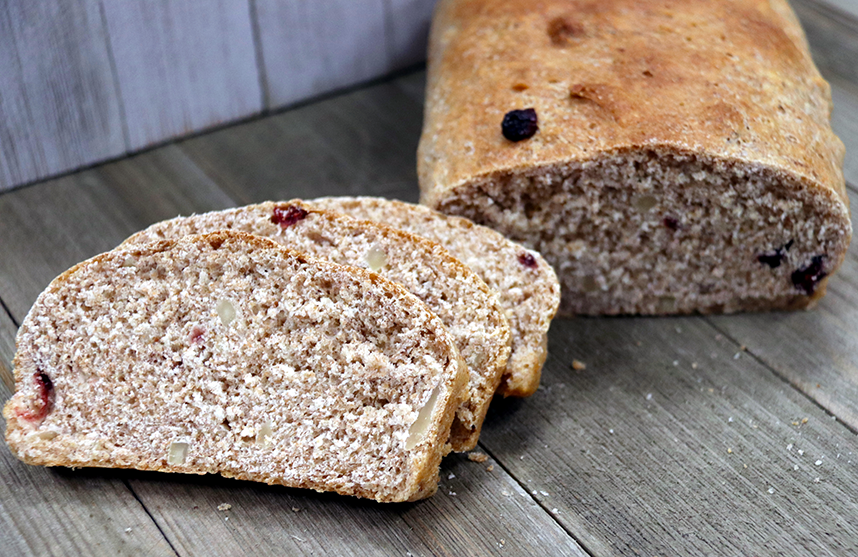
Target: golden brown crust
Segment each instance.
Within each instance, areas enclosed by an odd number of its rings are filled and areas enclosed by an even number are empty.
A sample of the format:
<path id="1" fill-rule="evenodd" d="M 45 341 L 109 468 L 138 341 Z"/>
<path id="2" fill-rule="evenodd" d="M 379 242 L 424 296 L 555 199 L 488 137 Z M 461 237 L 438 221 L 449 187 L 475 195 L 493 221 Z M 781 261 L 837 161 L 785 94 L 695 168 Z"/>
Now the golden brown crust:
<path id="1" fill-rule="evenodd" d="M 418 159 L 422 201 L 435 208 L 458 187 L 494 173 L 588 159 L 602 153 L 654 148 L 681 153 L 698 153 L 787 173 L 808 187 L 848 204 L 842 173 L 843 145 L 829 128 L 830 90 L 812 63 L 803 33 L 784 0 L 688 2 L 679 7 L 667 1 L 639 2 L 632 0 L 549 0 L 536 5 L 526 0 L 442 0 L 438 5 L 432 31 L 425 122 Z M 506 111 L 534 106 L 539 117 L 539 131 L 532 139 L 512 144 L 501 136 L 500 123 Z"/>

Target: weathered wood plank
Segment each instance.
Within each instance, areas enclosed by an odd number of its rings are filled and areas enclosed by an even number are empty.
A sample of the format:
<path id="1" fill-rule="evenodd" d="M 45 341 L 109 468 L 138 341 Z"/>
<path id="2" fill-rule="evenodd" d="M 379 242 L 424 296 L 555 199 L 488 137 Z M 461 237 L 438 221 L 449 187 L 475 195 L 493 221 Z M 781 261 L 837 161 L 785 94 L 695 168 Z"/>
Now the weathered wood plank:
<path id="1" fill-rule="evenodd" d="M 14 389 L 14 381 L 12 361 L 15 353 L 15 339 L 17 332 L 17 326 L 6 311 L 4 307 L 0 307 L 0 381 L 6 390 L 4 393 L 11 393 Z"/>
<path id="2" fill-rule="evenodd" d="M 385 9 L 388 27 L 388 44 L 390 51 L 390 69 L 401 69 L 422 62 L 426 59 L 428 36 L 435 0 L 386 0 Z"/>
<path id="3" fill-rule="evenodd" d="M 841 13 L 850 15 L 858 18 L 858 0 L 812 0 L 819 4 L 827 5 L 833 8 L 838 9 Z"/>
<path id="4" fill-rule="evenodd" d="M 255 0 L 258 33 L 268 90 L 269 108 L 280 107 L 317 95 L 383 75 L 391 70 L 387 42 L 387 31 L 385 23 L 384 0 L 366 0 L 359 2 L 348 0 L 329 0 L 325 2 L 284 2 L 276 0 Z"/>
<path id="5" fill-rule="evenodd" d="M 392 196 L 414 201 L 418 198 L 415 157 L 422 119 L 422 105 L 396 84 L 413 79 L 406 77 L 258 120 L 183 141 L 178 145 L 202 169 L 241 204 L 294 197 L 314 197 L 322 195 L 366 194 Z"/>
<path id="6" fill-rule="evenodd" d="M 4 555 L 175 555 L 152 520 L 121 479 L 109 474 L 56 470 L 26 465 L 14 457 L 5 443 L 0 444 L 0 546 Z M 11 394 L 13 386 L 8 383 L 14 351 L 15 324 L 0 307 L 0 374 L 3 380 L 0 384 L 0 403 L 5 403 Z M 6 421 L 0 418 L 0 430 L 5 431 Z"/>
<path id="7" fill-rule="evenodd" d="M 196 211 L 213 210 L 230 206 L 234 203 L 203 174 L 173 145 L 76 174 L 0 195 L 0 297 L 18 323 L 22 320 L 38 295 L 54 277 L 78 262 L 114 247 L 132 233 L 153 222 Z"/>
<path id="8" fill-rule="evenodd" d="M 135 150 L 178 136 L 260 112 L 262 100 L 248 1 L 222 0 L 200 3 L 189 0 L 164 0 L 130 3 L 117 0 L 103 0 L 104 8 L 120 91 L 125 112 L 130 150 Z"/>
<path id="9" fill-rule="evenodd" d="M 844 162 L 844 175 L 848 184 L 854 187 L 858 187 L 858 150 L 858 85 L 854 85 L 835 76 L 826 76 L 830 81 L 832 88 L 832 95 L 834 106 L 832 116 L 832 126 L 835 132 L 844 143 L 847 152 Z"/>
<path id="10" fill-rule="evenodd" d="M 442 489 L 432 499 L 412 504 L 386 505 L 346 497 L 209 477 L 200 478 L 142 474 L 131 483 L 180 554 L 233 555 L 251 552 L 255 555 L 441 555 L 531 555 L 540 548 L 550 548 L 551 555 L 586 555 L 579 546 L 495 462 L 475 463 L 462 456 L 450 456 L 442 464 Z M 218 513 L 217 506 L 224 503 L 232 505 L 230 510 Z"/>
<path id="11" fill-rule="evenodd" d="M 739 348 L 698 317 L 650 319 L 638 318 L 556 320 L 550 334 L 550 353 L 541 388 L 532 399 L 495 401 L 480 441 L 548 508 L 556 508 L 555 517 L 595 555 L 699 555 L 842 555 L 858 550 L 858 526 L 848 518 L 858 511 L 858 480 L 856 474 L 858 447 L 853 434 L 747 354 L 734 358 Z M 587 363 L 585 371 L 575 372 L 568 364 L 575 358 Z"/>
<path id="12" fill-rule="evenodd" d="M 792 4 L 801 22 L 810 45 L 814 60 L 824 74 L 838 76 L 853 83 L 858 84 L 858 22 L 858 6 L 853 13 L 841 10 L 844 6 L 832 7 L 830 0 L 792 0 Z"/>
<path id="13" fill-rule="evenodd" d="M 105 34 L 97 2 L 93 0 L 48 0 L 40 2 L 13 0 L 0 4 L 0 122 L 0 190 L 90 163 L 119 155 L 125 151 L 120 110 L 109 61 Z"/>

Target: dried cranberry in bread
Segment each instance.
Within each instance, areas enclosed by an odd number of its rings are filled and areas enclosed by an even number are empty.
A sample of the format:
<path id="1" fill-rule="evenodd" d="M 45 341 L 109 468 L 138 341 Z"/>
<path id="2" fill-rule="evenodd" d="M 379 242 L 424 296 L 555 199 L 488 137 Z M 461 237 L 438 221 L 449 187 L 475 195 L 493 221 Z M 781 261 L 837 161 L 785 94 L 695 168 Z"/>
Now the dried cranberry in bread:
<path id="1" fill-rule="evenodd" d="M 467 375 L 451 337 L 439 319 L 402 287 L 366 271 L 311 258 L 261 238 L 235 232 L 221 232 L 112 251 L 79 264 L 52 282 L 37 300 L 19 331 L 15 361 L 16 393 L 4 409 L 7 442 L 16 456 L 33 465 L 117 467 L 202 474 L 206 473 L 391 501 L 415 500 L 432 494 L 437 487 L 438 471 L 454 414 L 463 393 Z"/>
<path id="2" fill-rule="evenodd" d="M 442 0 L 438 3 L 430 41 L 425 123 L 418 154 L 421 201 L 438 210 L 471 218 L 539 251 L 556 268 L 562 287 L 561 312 L 571 314 L 726 312 L 807 306 L 824 294 L 827 277 L 840 266 L 852 235 L 842 171 L 843 147 L 830 128 L 830 90 L 812 63 L 801 28 L 786 1 L 724 0 L 670 3 L 629 0 Z M 533 108 L 533 119 L 506 119 L 507 114 Z"/>
<path id="3" fill-rule="evenodd" d="M 374 197 L 328 197 L 308 201 L 313 206 L 341 212 L 357 218 L 372 220 L 438 242 L 480 276 L 488 285 L 499 293 L 501 303 L 509 320 L 512 337 L 512 350 L 498 393 L 507 396 L 525 397 L 534 393 L 539 385 L 541 370 L 547 355 L 547 331 L 559 305 L 560 291 L 556 276 L 550 265 L 537 253 L 507 239 L 497 232 L 459 217 L 445 215 L 423 206 Z"/>
<path id="4" fill-rule="evenodd" d="M 365 267 L 401 285 L 424 302 L 448 327 L 469 370 L 468 399 L 459 407 L 452 429 L 451 442 L 455 451 L 471 450 L 475 445 L 488 407 L 501 379 L 510 351 L 510 332 L 507 320 L 494 292 L 472 271 L 435 242 L 371 222 L 357 220 L 345 215 L 316 209 L 298 200 L 280 203 L 272 202 L 174 219 L 155 224 L 128 239 L 125 245 L 225 229 L 239 230 L 268 238 L 293 249 L 337 263 Z"/>

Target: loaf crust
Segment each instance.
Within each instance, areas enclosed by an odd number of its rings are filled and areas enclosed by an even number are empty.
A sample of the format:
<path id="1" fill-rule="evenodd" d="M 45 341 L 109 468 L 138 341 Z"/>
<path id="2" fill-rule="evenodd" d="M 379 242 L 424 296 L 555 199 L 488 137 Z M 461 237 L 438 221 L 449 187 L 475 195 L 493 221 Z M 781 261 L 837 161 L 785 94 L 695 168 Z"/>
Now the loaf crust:
<path id="1" fill-rule="evenodd" d="M 541 369 L 547 356 L 547 335 L 550 324 L 559 307 L 560 289 L 554 271 L 541 255 L 507 239 L 492 229 L 477 225 L 466 219 L 443 214 L 423 206 L 375 197 L 349 197 L 340 196 L 314 199 L 307 202 L 314 206 L 341 212 L 357 218 L 371 220 L 424 237 L 439 243 L 478 274 L 488 285 L 499 293 L 501 303 L 508 317 L 512 334 L 512 349 L 498 394 L 505 396 L 525 397 L 534 394 L 539 384 Z"/>
<path id="2" fill-rule="evenodd" d="M 430 41 L 425 121 L 417 158 L 422 202 L 444 212 L 466 216 L 539 250 L 555 267 L 563 285 L 563 313 L 675 313 L 806 306 L 824 293 L 826 279 L 841 263 L 852 232 L 842 169 L 844 147 L 830 129 L 830 89 L 813 65 L 803 33 L 789 6 L 782 0 L 752 0 L 670 3 L 627 0 L 549 0 L 537 3 L 521 0 L 441 0 L 437 6 Z M 530 107 L 537 111 L 539 131 L 531 138 L 513 143 L 502 136 L 500 125 L 506 111 Z M 697 263 L 692 251 L 705 249 L 705 241 L 691 246 L 684 240 L 710 237 L 730 248 L 729 235 L 747 238 L 746 245 L 712 254 L 709 262 Z M 759 256 L 783 250 L 784 265 L 769 270 L 753 268 Z M 752 239 L 741 226 L 756 223 L 769 228 Z M 629 207 L 645 195 L 642 216 Z M 726 286 L 702 284 L 708 272 Z M 800 275 L 803 269 L 814 279 L 803 288 Z M 630 262 L 636 253 L 646 254 L 648 261 Z M 602 239 L 614 228 L 622 238 Z"/>
<path id="3" fill-rule="evenodd" d="M 468 396 L 459 409 L 451 430 L 451 444 L 455 451 L 468 451 L 476 446 L 482 424 L 492 398 L 500 382 L 510 354 L 511 335 L 507 319 L 495 293 L 471 270 L 436 242 L 379 224 L 355 219 L 343 214 L 314 208 L 298 199 L 285 202 L 271 202 L 169 220 L 157 223 L 127 239 L 124 246 L 225 229 L 239 230 L 268 238 L 284 246 L 341 264 L 369 268 L 368 252 L 375 251 L 383 263 L 375 272 L 403 286 L 425 303 L 448 327 L 469 370 Z"/>
<path id="4" fill-rule="evenodd" d="M 311 258 L 262 238 L 236 232 L 218 232 L 110 252 L 81 263 L 54 280 L 35 303 L 18 333 L 15 363 L 16 392 L 4 408 L 7 442 L 14 454 L 29 464 L 78 467 L 90 466 L 220 475 L 391 501 L 415 500 L 433 494 L 454 414 L 463 395 L 468 372 L 442 322 L 405 289 L 372 273 Z M 219 304 L 227 299 L 235 318 L 225 319 Z M 187 444 L 181 457 L 171 461 L 175 444 Z"/>

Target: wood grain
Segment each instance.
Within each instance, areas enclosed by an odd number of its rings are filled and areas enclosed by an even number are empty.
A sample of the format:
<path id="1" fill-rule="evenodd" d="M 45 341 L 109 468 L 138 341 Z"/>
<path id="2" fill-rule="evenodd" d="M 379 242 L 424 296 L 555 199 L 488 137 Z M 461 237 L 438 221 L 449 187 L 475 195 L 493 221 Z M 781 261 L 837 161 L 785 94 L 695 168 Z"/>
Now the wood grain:
<path id="1" fill-rule="evenodd" d="M 0 190 L 121 154 L 125 151 L 119 103 L 112 76 L 101 18 L 96 0 L 47 0 L 38 2 L 11 0 L 0 4 L 0 133 Z"/>
<path id="2" fill-rule="evenodd" d="M 854 189 L 858 187 L 858 135 L 858 86 L 840 79 L 836 76 L 827 75 L 832 87 L 832 94 L 834 105 L 832 116 L 832 126 L 835 132 L 841 139 L 846 147 L 847 152 L 844 162 L 844 176 L 848 185 Z M 857 222 L 853 218 L 853 225 Z"/>
<path id="3" fill-rule="evenodd" d="M 637 318 L 556 320 L 550 334 L 550 354 L 540 390 L 530 400 L 495 402 L 480 441 L 547 508 L 557 508 L 555 515 L 593 555 L 843 555 L 858 550 L 858 525 L 849 519 L 858 509 L 858 485 L 855 435 L 747 354 L 735 355 L 740 348 L 698 317 L 651 319 Z M 587 369 L 578 373 L 569 367 L 573 359 L 584 361 Z"/>
<path id="4" fill-rule="evenodd" d="M 14 381 L 12 360 L 15 352 L 15 339 L 17 332 L 17 326 L 3 307 L 0 307 L 0 382 L 5 389 L 3 392 L 3 401 L 14 389 Z"/>
<path id="5" fill-rule="evenodd" d="M 53 278 L 76 263 L 114 247 L 132 233 L 156 221 L 193 212 L 225 208 L 233 205 L 233 201 L 203 174 L 173 145 L 161 149 L 30 187 L 6 193 L 0 196 L 0 296 L 16 321 L 21 322 L 38 295 Z"/>
<path id="6" fill-rule="evenodd" d="M 414 77 L 406 76 L 397 80 L 352 92 L 321 102 L 183 141 L 178 145 L 210 178 L 227 191 L 240 204 L 297 197 L 314 197 L 322 195 L 365 194 L 399 197 L 414 202 L 418 198 L 415 155 L 422 122 L 422 105 L 397 85 L 401 81 L 410 82 Z"/>
<path id="7" fill-rule="evenodd" d="M 130 483 L 181 554 L 236 555 L 252 551 L 254 555 L 526 555 L 540 548 L 549 548 L 552 555 L 587 555 L 495 462 L 475 463 L 462 456 L 450 456 L 442 463 L 442 488 L 432 499 L 412 504 L 382 505 L 369 501 L 212 477 L 203 478 L 142 474 Z M 217 506 L 226 503 L 232 505 L 228 511 L 218 512 Z M 218 539 L 218 545 L 212 546 L 211 539 Z"/>
<path id="8" fill-rule="evenodd" d="M 843 14 L 851 15 L 858 18 L 858 1 L 854 0 L 812 0 L 818 4 L 828 6 L 838 10 Z"/>
<path id="9" fill-rule="evenodd" d="M 385 23 L 384 0 L 328 0 L 324 2 L 285 2 L 277 0 L 255 0 L 257 26 L 268 90 L 269 108 L 281 107 L 314 96 L 377 77 L 390 71 L 387 30 Z"/>
<path id="10" fill-rule="evenodd" d="M 135 151 L 171 137 L 183 135 L 260 112 L 262 99 L 255 54 L 248 1 L 225 0 L 203 3 L 186 0 L 162 0 L 130 3 L 119 0 L 102 0 L 125 114 L 130 149 Z"/>

